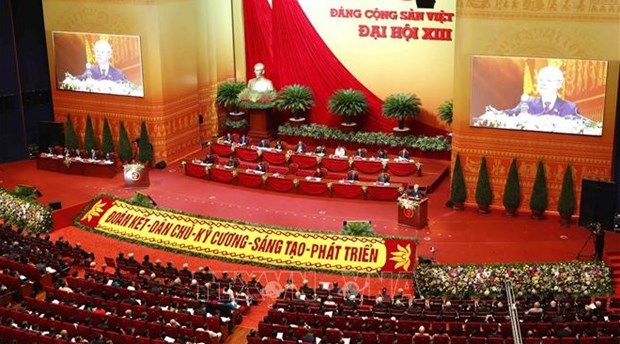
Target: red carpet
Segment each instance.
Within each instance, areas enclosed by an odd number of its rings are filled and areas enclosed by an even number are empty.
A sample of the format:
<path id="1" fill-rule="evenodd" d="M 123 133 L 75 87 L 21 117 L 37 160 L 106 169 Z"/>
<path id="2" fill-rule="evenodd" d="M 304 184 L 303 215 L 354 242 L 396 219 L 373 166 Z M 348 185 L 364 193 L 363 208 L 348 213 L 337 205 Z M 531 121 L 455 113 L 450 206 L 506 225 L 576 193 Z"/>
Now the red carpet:
<path id="1" fill-rule="evenodd" d="M 201 180 L 185 176 L 179 162 L 163 170 L 151 170 L 151 187 L 139 190 L 149 194 L 160 206 L 209 216 L 290 227 L 339 231 L 344 220 L 371 220 L 377 232 L 386 235 L 417 237 L 419 241 L 418 253 L 430 257 L 429 249 L 432 245 L 437 249 L 434 258 L 440 263 L 483 263 L 544 262 L 573 260 L 590 235 L 588 231 L 575 225 L 562 228 L 557 217 L 552 216 L 540 221 L 531 220 L 525 213 L 516 218 L 506 218 L 498 208 L 488 215 L 479 215 L 473 207 L 459 213 L 443 206 L 449 195 L 449 182 L 445 181 L 430 195 L 429 226 L 421 231 L 397 225 L 397 204 L 364 200 L 353 200 L 267 192 Z M 328 275 L 310 272 L 291 272 L 237 264 L 186 256 L 139 246 L 107 238 L 72 227 L 66 227 L 54 232 L 53 237 L 63 236 L 72 242 L 79 242 L 87 249 L 95 252 L 98 263 L 102 264 L 104 255 L 110 256 L 119 251 L 136 253 L 137 258 L 147 254 L 165 261 L 173 261 L 177 267 L 188 261 L 190 267 L 207 266 L 217 271 L 240 271 L 248 276 L 253 273 L 269 284 L 267 289 L 274 295 L 287 278 L 293 278 L 296 284 L 307 278 L 312 285 L 322 281 L 357 281 L 361 289 L 372 294 L 384 286 L 392 290 L 402 287 L 408 291 L 412 290 L 410 281 L 383 280 L 375 278 Z M 63 209 L 89 201 L 95 194 L 106 193 L 129 198 L 137 190 L 124 188 L 121 173 L 113 179 L 74 176 L 37 170 L 33 160 L 0 165 L 0 186 L 11 189 L 17 184 L 36 185 L 43 195 L 39 200 L 44 204 L 57 199 L 62 202 Z M 606 236 L 606 251 L 620 251 L 620 234 L 610 233 Z M 257 309 L 250 313 L 245 326 L 252 326 L 264 313 Z M 587 243 L 582 253 L 593 253 L 593 243 Z"/>

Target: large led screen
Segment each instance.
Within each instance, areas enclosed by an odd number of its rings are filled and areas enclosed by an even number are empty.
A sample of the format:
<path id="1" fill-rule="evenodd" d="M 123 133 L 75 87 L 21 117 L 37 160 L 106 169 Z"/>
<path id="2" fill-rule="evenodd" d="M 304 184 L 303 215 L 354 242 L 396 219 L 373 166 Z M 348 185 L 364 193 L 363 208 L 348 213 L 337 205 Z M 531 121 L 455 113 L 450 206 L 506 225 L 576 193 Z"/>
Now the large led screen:
<path id="1" fill-rule="evenodd" d="M 472 63 L 472 88 L 470 107 L 470 126 L 481 127 L 598 136 L 602 135 L 607 69 L 607 61 L 564 59 L 559 58 L 505 57 L 474 56 Z"/>
<path id="2" fill-rule="evenodd" d="M 52 33 L 54 50 L 56 82 L 58 89 L 82 92 L 99 93 L 140 97 L 144 97 L 140 42 L 139 36 L 129 35 L 119 35 L 91 33 L 61 32 L 57 31 Z"/>

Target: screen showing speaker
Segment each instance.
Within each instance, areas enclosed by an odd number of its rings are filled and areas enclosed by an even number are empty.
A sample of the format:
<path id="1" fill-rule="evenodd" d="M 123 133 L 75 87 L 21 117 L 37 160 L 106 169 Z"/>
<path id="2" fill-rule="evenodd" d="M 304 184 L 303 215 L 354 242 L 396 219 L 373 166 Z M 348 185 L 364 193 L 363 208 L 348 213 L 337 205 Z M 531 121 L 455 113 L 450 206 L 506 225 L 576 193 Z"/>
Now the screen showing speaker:
<path id="1" fill-rule="evenodd" d="M 96 33 L 88 33 L 56 31 L 52 32 L 55 62 L 55 75 L 57 88 L 62 90 L 120 95 L 139 97 L 144 97 L 141 56 L 140 37 L 135 35 L 119 35 Z"/>
<path id="2" fill-rule="evenodd" d="M 478 56 L 472 56 L 472 77 L 470 111 L 470 126 L 479 127 L 597 136 L 602 136 L 608 61 L 553 58 Z"/>

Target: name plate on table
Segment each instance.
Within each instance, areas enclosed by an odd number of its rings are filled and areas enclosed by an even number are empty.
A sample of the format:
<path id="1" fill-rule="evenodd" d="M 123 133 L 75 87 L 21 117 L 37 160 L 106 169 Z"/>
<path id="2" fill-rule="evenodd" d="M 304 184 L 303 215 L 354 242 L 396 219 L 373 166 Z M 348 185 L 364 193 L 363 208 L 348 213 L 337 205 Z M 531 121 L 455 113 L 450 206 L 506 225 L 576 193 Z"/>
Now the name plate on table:
<path id="1" fill-rule="evenodd" d="M 148 169 L 144 165 L 140 164 L 127 164 L 123 166 L 125 186 L 128 187 L 148 187 L 150 184 Z"/>

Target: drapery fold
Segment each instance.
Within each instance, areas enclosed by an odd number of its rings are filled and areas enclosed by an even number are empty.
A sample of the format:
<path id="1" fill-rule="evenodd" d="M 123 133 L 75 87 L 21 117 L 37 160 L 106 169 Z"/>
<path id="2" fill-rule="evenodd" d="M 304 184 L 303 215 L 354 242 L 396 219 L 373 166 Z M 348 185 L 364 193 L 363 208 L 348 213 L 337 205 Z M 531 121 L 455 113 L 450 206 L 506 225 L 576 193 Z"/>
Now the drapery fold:
<path id="1" fill-rule="evenodd" d="M 273 0 L 273 28 L 274 60 L 278 73 L 279 81 L 282 86 L 297 83 L 309 86 L 314 94 L 316 104 L 310 114 L 310 122 L 332 126 L 339 124 L 340 120 L 337 116 L 330 114 L 327 109 L 327 102 L 332 93 L 338 89 L 345 88 L 353 88 L 361 91 L 366 95 L 369 105 L 369 111 L 362 127 L 367 130 L 384 131 L 392 130 L 393 122 L 383 117 L 381 113 L 382 101 L 353 76 L 330 50 L 308 19 L 297 1 L 283 0 Z"/>
<path id="2" fill-rule="evenodd" d="M 245 40 L 246 74 L 248 80 L 254 77 L 254 65 L 259 62 L 264 63 L 266 72 L 276 88 L 278 86 L 276 73 L 277 71 L 273 64 L 273 48 L 272 39 L 273 33 L 272 10 L 268 0 L 244 0 L 243 5 Z"/>
<path id="3" fill-rule="evenodd" d="M 309 122 L 333 127 L 337 127 L 341 121 L 339 117 L 328 112 L 327 105 L 328 99 L 337 89 L 350 88 L 362 91 L 367 97 L 369 104 L 369 112 L 359 121 L 361 125 L 360 130 L 390 132 L 396 124 L 395 120 L 385 118 L 382 114 L 382 100 L 356 78 L 339 60 L 323 40 L 305 14 L 297 0 L 272 0 L 272 6 L 265 0 L 243 0 L 245 35 L 246 74 L 248 79 L 254 77 L 253 65 L 258 62 L 264 62 L 266 69 L 266 77 L 272 80 L 276 89 L 292 84 L 304 84 L 312 89 L 316 103 L 308 115 Z M 412 134 L 433 136 L 446 134 L 445 130 L 415 120 L 412 124 Z"/>

